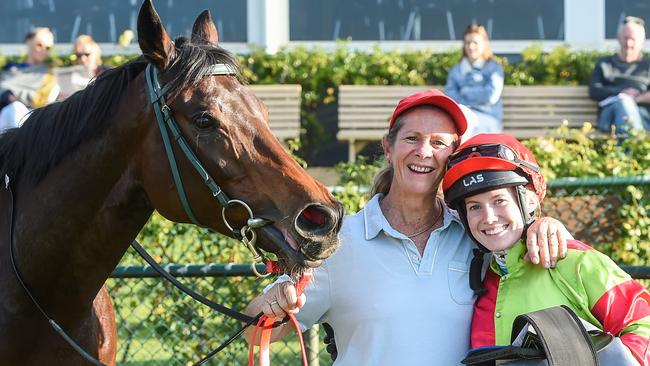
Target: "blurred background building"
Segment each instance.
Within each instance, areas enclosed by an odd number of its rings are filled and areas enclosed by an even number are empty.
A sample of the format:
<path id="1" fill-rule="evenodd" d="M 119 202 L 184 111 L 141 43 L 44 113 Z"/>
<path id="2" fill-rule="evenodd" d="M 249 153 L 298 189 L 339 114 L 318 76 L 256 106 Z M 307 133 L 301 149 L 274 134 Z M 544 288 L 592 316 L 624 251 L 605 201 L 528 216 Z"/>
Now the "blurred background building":
<path id="1" fill-rule="evenodd" d="M 315 45 L 325 48 L 334 47 L 338 39 L 349 39 L 348 47 L 365 48 L 378 44 L 385 49 L 403 48 L 429 48 L 445 50 L 459 47 L 463 29 L 472 21 L 486 25 L 495 52 L 501 54 L 516 54 L 533 42 L 538 42 L 548 50 L 565 43 L 576 49 L 595 49 L 614 48 L 617 27 L 623 17 L 630 14 L 650 21 L 650 1 L 645 0 L 353 0 L 158 0 L 155 4 L 171 35 L 188 34 L 195 16 L 202 9 L 210 8 L 220 33 L 220 38 L 231 51 L 244 52 L 252 45 L 261 46 L 272 52 L 283 46 L 302 45 Z M 134 29 L 141 0 L 8 0 L 0 3 L 0 50 L 5 56 L 22 52 L 23 36 L 35 26 L 47 26 L 54 32 L 57 44 L 69 44 L 80 34 L 88 34 L 100 42 L 105 54 L 125 51 L 114 46 L 122 32 L 127 29 Z M 130 51 L 137 52 L 137 47 L 131 47 Z"/>

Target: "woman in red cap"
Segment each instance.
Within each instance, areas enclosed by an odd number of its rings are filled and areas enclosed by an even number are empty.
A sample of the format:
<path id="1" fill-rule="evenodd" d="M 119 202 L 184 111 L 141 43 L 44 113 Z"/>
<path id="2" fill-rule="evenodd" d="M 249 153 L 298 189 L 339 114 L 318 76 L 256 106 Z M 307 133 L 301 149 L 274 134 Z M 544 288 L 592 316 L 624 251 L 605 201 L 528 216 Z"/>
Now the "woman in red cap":
<path id="1" fill-rule="evenodd" d="M 545 180 L 532 153 L 521 143 L 512 136 L 503 134 L 480 134 L 468 140 L 450 157 L 443 183 L 444 195 L 448 205 L 456 210 L 472 238 L 478 245 L 470 270 L 470 286 L 479 297 L 476 303 L 472 323 L 472 348 L 510 344 L 513 321 L 518 315 L 565 304 L 581 318 L 610 334 L 616 335 L 622 343 L 623 356 L 617 355 L 616 365 L 640 364 L 650 366 L 650 295 L 643 285 L 632 279 L 607 256 L 576 240 L 568 240 L 568 256 L 554 268 L 542 269 L 523 260 L 525 246 L 522 242 L 526 229 L 534 220 L 546 191 Z M 483 255 L 491 252 L 490 267 L 482 281 Z M 625 363 L 624 358 L 637 361 Z"/>
<path id="2" fill-rule="evenodd" d="M 282 318 L 287 313 L 301 311 L 295 315 L 304 330 L 317 323 L 329 323 L 334 330 L 338 351 L 335 365 L 457 365 L 468 349 L 474 296 L 468 285 L 469 266 L 474 245 L 457 217 L 437 195 L 448 157 L 457 147 L 459 138 L 467 128 L 464 114 L 454 101 L 436 89 L 414 94 L 400 101 L 391 118 L 388 132 L 382 141 L 388 167 L 378 174 L 372 191 L 373 197 L 361 211 L 345 218 L 341 232 L 341 248 L 314 271 L 314 279 L 300 297 L 289 279 L 280 279 L 264 293 L 252 301 L 246 311 L 252 315 L 262 312 L 269 316 Z M 555 220 L 545 219 L 537 223 L 529 233 L 531 258 L 537 260 L 537 235 L 541 235 L 542 261 L 549 267 L 558 253 L 558 237 L 547 234 L 559 232 L 561 241 L 565 228 Z M 277 340 L 288 333 L 290 326 L 282 326 L 274 330 L 272 339 Z"/>

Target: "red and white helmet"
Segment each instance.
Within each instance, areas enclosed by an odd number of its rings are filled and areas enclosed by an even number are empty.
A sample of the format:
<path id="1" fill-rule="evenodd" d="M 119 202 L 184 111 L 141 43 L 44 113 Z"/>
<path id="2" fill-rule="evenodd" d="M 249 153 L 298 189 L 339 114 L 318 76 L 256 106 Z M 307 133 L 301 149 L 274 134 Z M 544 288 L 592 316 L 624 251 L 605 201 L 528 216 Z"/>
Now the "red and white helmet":
<path id="1" fill-rule="evenodd" d="M 535 192 L 540 201 L 544 198 L 546 191 L 546 182 L 533 155 L 528 148 L 511 135 L 503 134 L 480 134 L 471 138 L 459 147 L 456 152 L 449 157 L 446 174 L 443 179 L 443 189 L 446 201 L 452 208 L 457 208 L 462 198 L 498 188 L 517 186 L 528 186 Z"/>
<path id="2" fill-rule="evenodd" d="M 469 139 L 459 147 L 455 153 L 450 156 L 447 165 L 447 171 L 443 179 L 443 189 L 446 201 L 450 207 L 456 209 L 465 226 L 469 227 L 463 198 L 495 189 L 506 187 L 515 187 L 517 200 L 524 225 L 528 226 L 535 219 L 526 203 L 526 187 L 531 187 L 541 202 L 546 192 L 546 182 L 532 153 L 524 145 L 511 135 L 503 134 L 479 134 Z M 474 252 L 474 257 L 471 262 L 469 280 L 471 289 L 479 296 L 485 292 L 482 282 L 483 253 L 490 251 L 474 238 L 468 227 L 467 233 L 475 240 L 478 247 Z"/>

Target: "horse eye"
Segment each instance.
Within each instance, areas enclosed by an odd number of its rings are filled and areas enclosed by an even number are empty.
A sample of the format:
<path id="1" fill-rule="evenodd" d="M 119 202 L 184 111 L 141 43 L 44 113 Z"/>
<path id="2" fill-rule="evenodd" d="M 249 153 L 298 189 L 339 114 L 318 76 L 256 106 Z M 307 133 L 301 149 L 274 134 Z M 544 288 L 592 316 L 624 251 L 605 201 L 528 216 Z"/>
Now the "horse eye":
<path id="1" fill-rule="evenodd" d="M 203 114 L 193 119 L 193 123 L 198 129 L 202 129 L 202 130 L 216 127 L 217 125 L 216 121 L 210 116 L 208 115 Z"/>

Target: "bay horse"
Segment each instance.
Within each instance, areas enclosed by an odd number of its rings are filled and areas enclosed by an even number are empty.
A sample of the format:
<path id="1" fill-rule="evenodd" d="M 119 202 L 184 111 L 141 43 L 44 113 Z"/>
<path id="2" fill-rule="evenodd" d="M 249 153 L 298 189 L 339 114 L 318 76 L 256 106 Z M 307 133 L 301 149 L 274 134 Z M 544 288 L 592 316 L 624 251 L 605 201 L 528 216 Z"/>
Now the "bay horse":
<path id="1" fill-rule="evenodd" d="M 107 365 L 115 365 L 116 337 L 112 306 L 103 285 L 130 244 L 155 210 L 174 222 L 192 222 L 179 196 L 147 89 L 145 71 L 148 66 L 157 69 L 166 102 L 164 107 L 177 121 L 180 132 L 214 181 L 232 198 L 247 202 L 257 217 L 270 221 L 273 229 L 261 233 L 258 242 L 262 249 L 276 253 L 285 269 L 294 272 L 317 265 L 337 249 L 343 209 L 322 184 L 312 178 L 296 163 L 269 129 L 267 108 L 237 77 L 238 65 L 234 56 L 218 46 L 218 34 L 209 14 L 205 11 L 195 21 L 191 38 L 170 39 L 150 0 L 145 0 L 138 15 L 138 40 L 143 56 L 124 65 L 100 74 L 88 87 L 65 100 L 34 111 L 22 127 L 0 135 L 0 176 L 9 178 L 0 190 L 0 363 L 8 365 L 85 365 L 90 364 L 54 331 L 37 308 L 35 301 L 84 350 Z M 201 225 L 232 236 L 221 215 L 222 206 L 182 152 L 178 141 L 172 141 L 171 147 L 193 216 Z M 234 226 L 244 226 L 249 215 L 239 206 L 228 211 L 228 221 Z M 36 301 L 31 300 L 19 283 L 16 271 L 20 274 Z M 234 72 L 213 73 L 215 65 Z"/>

